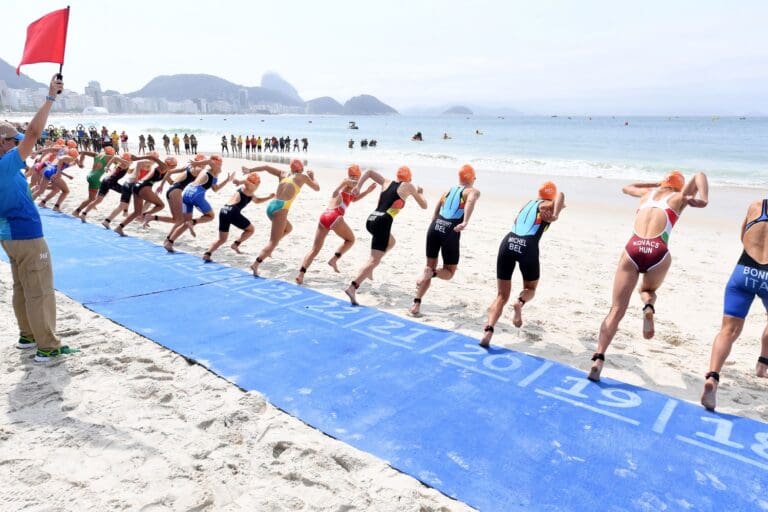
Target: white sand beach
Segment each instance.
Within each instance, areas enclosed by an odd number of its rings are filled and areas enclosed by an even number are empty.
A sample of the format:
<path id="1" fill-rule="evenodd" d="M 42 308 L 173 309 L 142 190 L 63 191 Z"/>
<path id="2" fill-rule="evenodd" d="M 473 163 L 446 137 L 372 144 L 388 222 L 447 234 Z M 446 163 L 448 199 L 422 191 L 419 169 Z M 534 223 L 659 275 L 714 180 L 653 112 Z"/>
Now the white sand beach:
<path id="1" fill-rule="evenodd" d="M 0 354 L 1 460 L 0 509 L 17 510 L 466 510 L 470 508 L 390 468 L 385 462 L 332 439 L 269 405 L 257 392 L 246 392 L 150 341 L 115 324 L 57 293 L 59 332 L 63 342 L 84 351 L 49 365 L 37 365 L 13 346 L 18 332 L 11 307 L 11 278 L 8 264 L 0 265 Z M 723 289 L 741 251 L 738 229 L 749 202 L 759 198 L 759 190 L 712 188 L 708 209 L 686 209 L 671 237 L 673 265 L 656 302 L 656 338 L 642 339 L 640 299 L 636 295 L 611 347 L 603 375 L 698 403 L 713 339 L 721 324 Z M 600 323 L 609 309 L 615 266 L 632 229 L 636 200 L 621 194 L 622 182 L 597 179 L 556 179 L 566 196 L 567 208 L 541 239 L 542 275 L 536 298 L 524 307 L 524 327 L 513 328 L 509 309 L 498 325 L 492 343 L 588 370 Z M 540 177 L 484 173 L 479 167 L 476 186 L 483 193 L 469 227 L 462 235 L 462 257 L 456 277 L 449 282 L 435 280 L 424 300 L 420 322 L 479 337 L 496 290 L 495 264 L 498 245 L 525 200 L 534 196 Z M 424 263 L 424 238 L 436 199 L 456 181 L 456 172 L 440 173 L 413 168 L 415 184 L 424 183 L 430 208 L 422 210 L 411 200 L 395 220 L 392 232 L 398 243 L 358 294 L 360 303 L 405 317 Z M 758 300 L 722 374 L 718 410 L 768 422 L 767 381 L 753 375 L 765 319 Z M 261 266 L 261 276 L 292 281 L 313 240 L 317 219 L 344 173 L 344 169 L 314 169 L 322 191 L 302 190 L 289 213 L 294 230 Z M 346 217 L 358 241 L 341 261 L 338 275 L 325 263 L 339 244 L 333 233 L 305 278 L 305 286 L 344 300 L 343 290 L 369 255 L 370 237 L 363 224 L 376 203 L 376 193 L 351 206 Z M 256 226 L 256 234 L 241 247 L 245 255 L 236 254 L 224 245 L 213 260 L 246 270 L 268 238 L 269 224 L 262 205 L 250 205 L 243 212 Z M 201 255 L 217 235 L 218 221 L 198 226 L 196 239 L 185 234 L 176 244 L 177 250 Z M 134 222 L 125 233 L 162 244 L 170 225 L 155 222 L 147 231 Z M 64 212 L 70 212 L 86 194 L 85 171 L 76 171 Z M 235 190 L 231 185 L 207 196 L 217 212 Z M 118 201 L 112 193 L 89 221 L 98 222 Z M 256 164 L 252 161 L 224 158 L 224 173 Z M 263 174 L 259 195 L 275 191 L 276 179 Z M 520 290 L 521 277 L 513 275 L 513 296 Z M 393 176 L 396 169 L 379 169 L 386 176 Z M 230 240 L 240 233 L 233 227 Z"/>

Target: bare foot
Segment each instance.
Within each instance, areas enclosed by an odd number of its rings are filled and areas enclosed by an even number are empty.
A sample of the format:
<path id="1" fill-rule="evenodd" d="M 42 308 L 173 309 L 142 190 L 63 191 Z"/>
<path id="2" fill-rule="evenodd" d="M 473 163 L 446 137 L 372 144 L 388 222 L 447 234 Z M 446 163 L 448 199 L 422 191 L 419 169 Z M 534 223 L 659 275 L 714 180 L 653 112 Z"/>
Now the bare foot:
<path id="1" fill-rule="evenodd" d="M 422 301 L 414 301 L 412 305 L 409 310 L 409 314 L 412 316 L 417 317 L 421 316 L 420 310 L 421 302 Z"/>
<path id="2" fill-rule="evenodd" d="M 86 223 L 86 215 L 85 213 L 81 213 L 79 216 L 79 220 L 80 219 L 82 223 Z"/>
<path id="3" fill-rule="evenodd" d="M 254 261 L 250 266 L 250 268 L 252 272 L 254 277 L 259 277 L 258 273 L 258 269 L 260 264 L 258 261 Z"/>
<path id="4" fill-rule="evenodd" d="M 522 305 L 518 299 L 513 305 L 513 325 L 519 329 L 522 325 Z"/>
<path id="5" fill-rule="evenodd" d="M 52 208 L 52 211 L 56 212 L 60 212 L 61 210 L 59 206 L 57 205 Z"/>
<path id="6" fill-rule="evenodd" d="M 707 410 L 714 411 L 716 406 L 716 402 L 717 382 L 715 379 L 710 377 L 705 382 L 704 389 L 701 396 L 701 403 Z"/>
<path id="7" fill-rule="evenodd" d="M 336 273 L 340 273 L 340 269 L 339 271 L 337 264 L 337 259 L 334 255 L 327 263 Z"/>
<path id="8" fill-rule="evenodd" d="M 763 363 L 759 361 L 756 366 L 756 376 L 759 377 L 764 378 L 768 378 L 768 364 Z"/>
<path id="9" fill-rule="evenodd" d="M 105 219 L 101 224 L 106 229 L 110 229 L 110 223 L 109 221 Z"/>
<path id="10" fill-rule="evenodd" d="M 143 217 L 143 221 L 142 228 L 145 229 L 149 228 L 150 224 L 150 223 L 153 219 L 153 215 L 148 214 L 144 214 Z"/>
<path id="11" fill-rule="evenodd" d="M 238 254 L 244 254 L 240 251 L 239 246 L 240 248 L 240 243 L 238 243 L 237 241 L 232 243 L 230 247 L 232 250 Z"/>
<path id="12" fill-rule="evenodd" d="M 425 282 L 430 281 L 432 278 L 434 269 L 433 269 L 429 267 L 425 267 L 422 274 L 421 278 L 417 280 L 416 284 L 418 288 L 419 287 L 422 286 Z"/>
<path id="13" fill-rule="evenodd" d="M 38 204 L 39 207 L 42 208 L 47 208 L 46 203 L 45 201 L 40 201 Z"/>
<path id="14" fill-rule="evenodd" d="M 119 224 L 113 231 L 122 237 L 126 236 L 124 233 L 123 229 Z"/>
<path id="15" fill-rule="evenodd" d="M 655 333 L 654 322 L 654 311 L 652 307 L 645 307 L 643 313 L 643 337 L 646 339 L 652 339 Z"/>
<path id="16" fill-rule="evenodd" d="M 212 253 L 208 251 L 207 251 L 203 254 L 202 258 L 204 262 L 211 262 L 212 260 Z"/>
<path id="17" fill-rule="evenodd" d="M 600 380 L 602 369 L 603 369 L 604 361 L 600 360 L 596 360 L 592 366 L 587 377 L 591 381 L 595 382 L 599 382 Z"/>
<path id="18" fill-rule="evenodd" d="M 304 272 L 298 272 L 295 278 L 295 282 L 300 285 L 303 284 L 303 281 L 305 274 Z"/>
<path id="19" fill-rule="evenodd" d="M 353 285 L 350 284 L 344 291 L 350 299 L 351 305 L 356 306 L 360 305 L 357 303 L 356 299 L 356 290 Z"/>
<path id="20" fill-rule="evenodd" d="M 163 247 L 170 253 L 176 252 L 175 251 L 173 247 L 173 241 L 166 239 L 164 243 L 163 242 Z"/>
<path id="21" fill-rule="evenodd" d="M 79 217 L 80 213 L 80 210 L 78 209 L 76 209 L 72 211 L 71 215 L 75 217 Z"/>

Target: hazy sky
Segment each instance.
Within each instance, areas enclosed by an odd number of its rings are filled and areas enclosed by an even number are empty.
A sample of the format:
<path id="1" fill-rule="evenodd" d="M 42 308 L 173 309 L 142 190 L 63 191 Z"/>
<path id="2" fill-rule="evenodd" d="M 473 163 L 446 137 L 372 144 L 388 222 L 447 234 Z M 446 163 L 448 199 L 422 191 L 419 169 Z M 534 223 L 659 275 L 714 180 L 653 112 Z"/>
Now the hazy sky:
<path id="1" fill-rule="evenodd" d="M 370 93 L 400 110 L 456 104 L 500 106 L 528 113 L 637 113 L 768 114 L 768 1 L 648 0 L 641 2 L 599 0 L 517 1 L 390 0 L 382 2 L 336 0 L 250 1 L 230 0 L 219 2 L 121 0 L 73 1 L 64 71 L 66 86 L 81 93 L 88 80 L 99 80 L 104 88 L 131 93 L 161 74 L 209 73 L 242 85 L 259 85 L 262 73 L 273 69 L 294 85 L 305 100 L 328 95 L 342 102 L 357 94 Z M 61 2 L 37 0 L 17 3 L 5 10 L 1 56 L 15 67 L 21 57 L 27 25 L 49 11 L 67 6 Z M 46 83 L 58 66 L 38 63 L 21 69 L 35 79 Z"/>

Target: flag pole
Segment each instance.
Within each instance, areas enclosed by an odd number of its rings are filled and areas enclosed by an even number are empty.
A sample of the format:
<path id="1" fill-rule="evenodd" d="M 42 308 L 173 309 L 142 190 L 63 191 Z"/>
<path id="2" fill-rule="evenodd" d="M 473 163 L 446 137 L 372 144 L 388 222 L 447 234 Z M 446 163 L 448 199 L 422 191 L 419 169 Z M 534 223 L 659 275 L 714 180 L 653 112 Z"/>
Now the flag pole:
<path id="1" fill-rule="evenodd" d="M 63 68 L 63 62 L 61 62 L 60 65 L 59 71 L 56 77 L 60 80 L 64 79 L 63 78 L 62 72 Z M 67 28 L 68 30 L 68 25 L 70 9 L 70 8 L 69 4 L 67 7 Z M 61 94 L 62 92 L 61 90 L 57 92 L 57 94 Z M 66 40 L 66 32 L 65 34 L 65 42 Z"/>

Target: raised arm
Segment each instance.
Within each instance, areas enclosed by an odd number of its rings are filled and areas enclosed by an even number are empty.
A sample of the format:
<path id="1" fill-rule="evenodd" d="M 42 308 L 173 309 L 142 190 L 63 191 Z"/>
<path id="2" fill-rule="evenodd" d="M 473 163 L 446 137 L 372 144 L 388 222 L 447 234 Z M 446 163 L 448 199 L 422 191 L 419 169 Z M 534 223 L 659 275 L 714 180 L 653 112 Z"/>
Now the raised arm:
<path id="1" fill-rule="evenodd" d="M 648 189 L 660 187 L 659 181 L 654 183 L 637 183 L 625 186 L 621 189 L 623 193 L 634 197 L 641 197 L 647 193 Z"/>
<path id="2" fill-rule="evenodd" d="M 703 208 L 707 206 L 708 202 L 708 181 L 706 175 L 702 172 L 698 172 L 685 186 L 681 192 L 685 201 L 692 207 L 697 208 Z M 696 197 L 698 193 L 698 198 Z"/>
<path id="3" fill-rule="evenodd" d="M 63 82 L 56 77 L 59 75 L 54 75 L 50 81 L 48 96 L 31 121 L 28 126 L 23 140 L 19 143 L 18 150 L 19 157 L 24 161 L 30 155 L 42 133 L 52 106 L 56 98 L 57 94 L 63 90 Z"/>
<path id="4" fill-rule="evenodd" d="M 371 179 L 377 183 L 378 185 L 383 186 L 385 182 L 385 178 L 375 171 L 369 169 L 364 172 L 361 177 L 357 184 L 353 190 L 353 194 L 359 195 L 361 189 L 366 180 Z"/>
<path id="5" fill-rule="evenodd" d="M 303 181 L 311 188 L 316 191 L 319 191 L 320 189 L 319 183 L 315 179 L 314 172 L 311 170 L 307 170 L 307 172 L 300 176 L 303 176 Z"/>
<path id="6" fill-rule="evenodd" d="M 279 178 L 282 178 L 284 171 L 281 170 L 268 165 L 261 165 L 252 168 L 248 168 L 244 166 L 241 169 L 244 174 L 248 174 L 252 172 L 267 172 Z"/>

